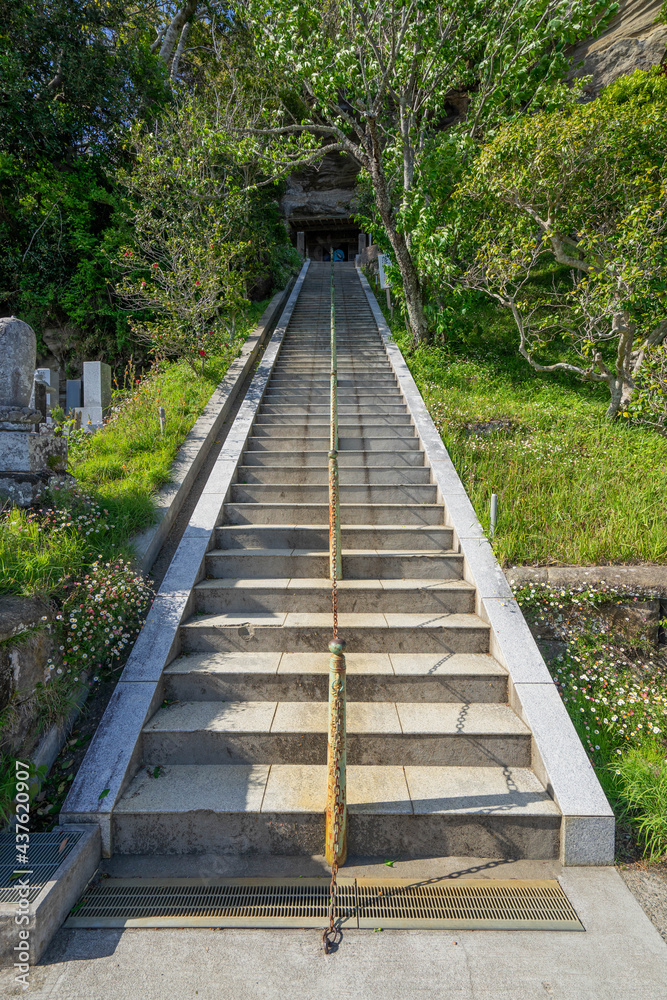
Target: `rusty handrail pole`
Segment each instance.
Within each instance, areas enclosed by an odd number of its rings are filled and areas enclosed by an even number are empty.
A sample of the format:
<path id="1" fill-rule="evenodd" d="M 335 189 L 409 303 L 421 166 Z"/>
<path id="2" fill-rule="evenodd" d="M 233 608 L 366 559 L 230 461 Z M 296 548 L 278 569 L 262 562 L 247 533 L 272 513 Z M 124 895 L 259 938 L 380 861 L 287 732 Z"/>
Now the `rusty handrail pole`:
<path id="1" fill-rule="evenodd" d="M 331 252 L 331 311 L 330 316 L 331 344 L 330 399 L 330 432 L 328 462 L 329 466 L 329 503 L 330 525 L 330 579 L 335 580 L 342 579 L 342 563 L 339 488 L 338 445 L 337 363 L 337 350 L 335 316 L 335 293 L 333 251 L 333 246 Z"/>
<path id="2" fill-rule="evenodd" d="M 335 925 L 337 878 L 338 866 L 346 861 L 347 845 L 346 765 L 346 668 L 343 643 L 338 636 L 337 582 L 342 575 L 338 458 L 337 393 L 337 356 L 335 320 L 333 247 L 331 253 L 331 411 L 329 465 L 329 516 L 330 572 L 332 589 L 333 637 L 329 644 L 330 658 L 329 681 L 329 706 L 325 855 L 327 862 L 331 867 L 331 878 L 329 912 L 329 924 L 323 934 L 324 951 L 328 953 L 336 947 L 339 931 Z"/>
<path id="3" fill-rule="evenodd" d="M 330 451 L 338 451 L 338 417 L 337 394 L 337 349 L 335 315 L 335 294 L 333 248 L 331 248 L 331 296 L 330 315 L 331 359 L 330 378 L 331 382 L 330 387 Z"/>
<path id="4" fill-rule="evenodd" d="M 325 856 L 328 864 L 336 868 L 345 861 L 347 850 L 346 762 L 346 668 L 343 642 L 336 638 L 328 644 L 330 653 L 329 694 L 328 769 L 326 824 L 326 841 Z"/>

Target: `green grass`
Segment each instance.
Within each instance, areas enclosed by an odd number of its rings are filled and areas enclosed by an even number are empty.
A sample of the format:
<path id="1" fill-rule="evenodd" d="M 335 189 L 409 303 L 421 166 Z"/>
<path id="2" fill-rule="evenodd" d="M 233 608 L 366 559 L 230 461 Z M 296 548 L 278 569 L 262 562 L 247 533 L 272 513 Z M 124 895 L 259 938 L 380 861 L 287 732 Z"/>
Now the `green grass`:
<path id="1" fill-rule="evenodd" d="M 182 443 L 239 351 L 267 303 L 255 304 L 246 323 L 224 354 L 209 359 L 202 375 L 196 375 L 184 361 L 163 362 L 142 379 L 136 379 L 130 365 L 124 387 L 114 392 L 112 417 L 107 425 L 93 436 L 82 430 L 70 436 L 69 467 L 75 482 L 51 484 L 33 509 L 8 508 L 0 512 L 0 594 L 47 598 L 54 611 L 54 621 L 44 624 L 54 639 L 54 653 L 45 666 L 44 679 L 37 684 L 28 704 L 14 696 L 0 713 L 0 824 L 7 807 L 6 771 L 13 766 L 11 751 L 19 737 L 22 713 L 30 712 L 30 730 L 22 749 L 28 750 L 50 723 L 63 720 L 78 694 L 84 677 L 89 687 L 103 679 L 115 678 L 144 619 L 152 597 L 149 587 L 133 568 L 132 535 L 154 521 L 156 490 L 169 480 L 172 463 Z M 158 408 L 165 406 L 166 432 L 161 435 Z"/>
<path id="2" fill-rule="evenodd" d="M 112 517 L 116 537 L 126 541 L 129 535 L 149 525 L 153 521 L 155 491 L 169 481 L 171 465 L 181 444 L 203 410 L 211 395 L 226 373 L 268 303 L 264 301 L 252 305 L 247 322 L 225 353 L 208 359 L 202 376 L 196 375 L 185 360 L 162 363 L 148 376 L 116 393 L 114 411 L 109 424 L 93 436 L 80 435 L 70 450 L 70 470 L 82 488 L 95 497 Z M 165 434 L 160 433 L 159 406 L 164 406 L 166 414 Z"/>
<path id="3" fill-rule="evenodd" d="M 255 303 L 247 324 L 224 354 L 209 359 L 202 376 L 195 375 L 185 361 L 164 362 L 143 378 L 114 393 L 113 416 L 107 425 L 93 436 L 84 431 L 70 437 L 69 470 L 77 480 L 75 489 L 55 488 L 46 495 L 40 511 L 7 510 L 0 520 L 0 593 L 63 599 L 63 585 L 72 578 L 78 578 L 97 560 L 132 559 L 131 536 L 154 521 L 156 489 L 169 481 L 171 465 L 182 443 L 234 359 L 267 303 Z M 167 418 L 164 436 L 160 432 L 158 406 L 164 406 Z"/>
<path id="4" fill-rule="evenodd" d="M 394 334 L 485 530 L 489 526 L 490 495 L 498 494 L 498 521 L 493 547 L 502 564 L 578 564 L 667 562 L 667 440 L 650 430 L 607 421 L 604 416 L 608 400 L 606 388 L 587 384 L 568 376 L 536 373 L 516 352 L 514 333 L 501 309 L 481 305 L 475 317 L 462 317 L 460 336 L 451 338 L 446 346 L 429 344 L 412 351 L 407 331 L 394 323 Z M 503 423 L 495 429 L 474 426 L 495 420 Z"/>

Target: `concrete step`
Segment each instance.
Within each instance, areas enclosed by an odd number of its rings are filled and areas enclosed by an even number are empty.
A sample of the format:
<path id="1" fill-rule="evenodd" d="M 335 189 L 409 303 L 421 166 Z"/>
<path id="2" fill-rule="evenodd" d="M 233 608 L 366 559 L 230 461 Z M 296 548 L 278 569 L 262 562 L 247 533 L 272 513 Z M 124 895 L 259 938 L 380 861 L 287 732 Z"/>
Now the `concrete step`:
<path id="1" fill-rule="evenodd" d="M 347 702 L 347 759 L 349 764 L 415 766 L 500 766 L 529 767 L 531 763 L 531 733 L 509 706 L 495 703 L 435 703 Z M 178 702 L 159 709 L 143 730 L 143 761 L 148 765 L 238 763 L 265 764 L 326 764 L 327 751 L 328 706 L 326 702 L 237 701 Z"/>
<path id="2" fill-rule="evenodd" d="M 201 581 L 195 588 L 194 612 L 203 614 L 273 612 L 318 612 L 331 614 L 332 596 L 330 580 L 299 577 L 280 579 L 272 576 L 243 578 L 223 577 Z M 363 579 L 339 580 L 337 602 L 340 613 L 374 613 L 469 614 L 475 611 L 475 590 L 460 579 L 437 580 Z M 231 556 L 232 565 L 228 567 L 207 563 L 207 569 L 247 568 L 248 560 L 240 568 Z"/>
<path id="3" fill-rule="evenodd" d="M 397 437 L 384 429 L 376 435 L 368 432 L 363 436 L 354 437 L 339 434 L 339 454 L 346 452 L 401 452 L 409 450 L 420 451 L 420 440 L 415 436 L 405 436 Z M 317 452 L 328 451 L 329 432 L 297 439 L 294 434 L 287 434 L 283 437 L 269 436 L 265 434 L 257 435 L 251 433 L 247 440 L 245 453 L 253 451 L 287 452 L 291 454 L 306 450 Z"/>
<path id="4" fill-rule="evenodd" d="M 369 437 L 414 438 L 415 430 L 409 419 L 389 417 L 385 419 L 376 415 L 362 420 L 339 420 L 338 431 L 340 438 Z M 293 442 L 328 436 L 330 429 L 329 419 L 316 421 L 312 420 L 286 421 L 274 419 L 264 421 L 258 418 L 253 424 L 252 433 L 253 437 L 277 437 L 289 439 Z"/>
<path id="5" fill-rule="evenodd" d="M 437 586 L 440 580 L 461 580 L 464 560 L 461 554 L 450 551 L 412 552 L 400 550 L 373 550 L 363 549 L 354 551 L 343 549 L 343 558 L 341 587 L 358 589 L 364 580 L 382 581 L 389 589 L 422 589 Z M 261 578 L 265 580 L 287 578 L 294 580 L 294 586 L 304 587 L 304 577 L 319 582 L 329 582 L 329 546 L 321 551 L 297 548 L 237 549 L 217 549 L 208 551 L 206 559 L 206 574 L 212 577 Z"/>
<path id="6" fill-rule="evenodd" d="M 339 469 L 350 468 L 359 469 L 397 467 L 424 467 L 424 453 L 417 450 L 406 451 L 356 452 L 339 452 L 338 459 Z M 301 468 L 319 468 L 328 469 L 328 451 L 304 451 L 296 452 L 246 451 L 242 459 L 244 466 L 272 466 L 279 465 L 284 469 Z"/>
<path id="7" fill-rule="evenodd" d="M 360 388 L 339 389 L 338 398 L 339 405 L 358 405 L 380 403 L 390 403 L 394 405 L 404 405 L 404 399 L 398 387 L 379 390 L 371 390 Z M 300 403 L 308 404 L 313 403 L 327 407 L 330 401 L 329 387 L 317 388 L 308 387 L 301 390 L 298 397 Z M 295 399 L 294 393 L 287 389 L 281 388 L 273 388 L 270 383 L 263 397 L 263 404 L 278 405 L 291 405 Z"/>
<path id="8" fill-rule="evenodd" d="M 304 372 L 300 375 L 292 372 L 279 372 L 271 376 L 271 389 L 287 388 L 296 393 L 302 385 L 309 389 L 329 389 L 331 385 L 331 376 L 325 372 L 311 376 L 308 372 Z M 338 378 L 338 388 L 343 389 L 367 389 L 372 388 L 379 392 L 386 387 L 395 389 L 398 385 L 395 377 L 388 370 L 386 375 L 356 372 L 352 375 L 341 374 Z"/>
<path id="9" fill-rule="evenodd" d="M 180 656 L 167 667 L 164 674 L 164 698 L 177 701 L 328 701 L 330 655 L 324 651 L 303 653 L 271 652 L 231 652 Z M 376 702 L 488 702 L 505 703 L 507 699 L 507 672 L 490 654 L 428 654 L 348 653 L 346 657 L 347 675 L 346 688 L 349 701 Z"/>
<path id="10" fill-rule="evenodd" d="M 329 353 L 317 352 L 310 359 L 304 352 L 290 351 L 283 358 L 282 351 L 273 369 L 272 378 L 275 374 L 292 373 L 305 373 L 322 377 L 329 377 L 331 373 L 331 361 Z M 348 376 L 361 373 L 376 373 L 383 375 L 393 374 L 387 365 L 386 357 L 375 351 L 367 351 L 361 356 L 357 357 L 349 353 L 339 354 L 337 369 L 337 376 Z"/>
<path id="11" fill-rule="evenodd" d="M 216 548 L 221 549 L 300 549 L 329 551 L 329 526 L 298 525 L 259 525 L 224 525 L 216 530 Z M 342 530 L 343 552 L 347 549 L 366 549 L 399 551 L 440 550 L 450 550 L 453 542 L 453 533 L 450 528 L 430 526 L 409 528 L 393 525 L 346 525 Z"/>
<path id="12" fill-rule="evenodd" d="M 426 466 L 408 467 L 354 467 L 347 466 L 339 468 L 339 485 L 382 485 L 431 484 L 431 470 Z M 328 469 L 285 467 L 277 464 L 274 468 L 265 465 L 260 467 L 241 465 L 237 471 L 237 484 L 270 484 L 313 485 L 328 486 Z"/>
<path id="13" fill-rule="evenodd" d="M 339 490 L 340 504 L 435 504 L 437 499 L 437 486 L 433 484 L 403 484 L 401 485 L 341 485 Z M 328 487 L 322 486 L 279 484 L 235 484 L 230 487 L 229 497 L 231 503 L 328 503 Z"/>
<path id="14" fill-rule="evenodd" d="M 339 615 L 339 628 L 348 652 L 411 653 L 435 653 L 446 656 L 456 653 L 489 653 L 489 626 L 474 614 L 445 614 L 375 613 L 361 614 L 343 613 Z M 281 612 L 247 613 L 198 615 L 187 620 L 180 628 L 181 651 L 185 653 L 241 651 L 266 652 L 291 652 L 326 651 L 331 637 L 331 613 L 303 613 Z"/>
<path id="15" fill-rule="evenodd" d="M 253 424 L 253 433 L 275 433 L 289 433 L 299 437 L 313 433 L 317 434 L 323 431 L 327 431 L 330 426 L 329 416 L 310 417 L 304 414 L 291 417 L 259 414 Z M 367 428 L 373 432 L 385 428 L 396 434 L 405 435 L 407 429 L 408 436 L 412 436 L 414 429 L 409 416 L 404 413 L 398 415 L 386 414 L 350 415 L 339 418 L 339 434 L 351 435 L 365 433 Z"/>
<path id="16" fill-rule="evenodd" d="M 324 420 L 329 419 L 330 409 L 328 405 L 320 403 L 278 404 L 268 403 L 262 405 L 258 411 L 261 416 L 293 417 L 303 415 Z M 339 420 L 348 416 L 378 414 L 383 416 L 396 414 L 401 415 L 407 413 L 405 403 L 369 403 L 353 404 L 347 403 L 338 405 Z"/>
<path id="17" fill-rule="evenodd" d="M 223 511 L 224 523 L 234 525 L 260 524 L 329 525 L 329 503 L 300 503 L 233 502 L 225 502 Z M 343 503 L 341 507 L 341 523 L 343 527 L 347 525 L 373 525 L 410 527 L 443 526 L 444 512 L 442 506 L 434 504 L 387 504 Z"/>
<path id="18" fill-rule="evenodd" d="M 348 853 L 361 855 L 378 854 L 393 858 L 433 856 L 545 859 L 558 857 L 560 816 L 557 808 L 532 771 L 520 767 L 352 766 L 347 771 Z M 115 851 L 121 854 L 190 854 L 194 853 L 300 855 L 323 855 L 326 767 L 321 765 L 216 764 L 166 765 L 156 779 L 142 766 L 115 810 L 112 821 Z"/>

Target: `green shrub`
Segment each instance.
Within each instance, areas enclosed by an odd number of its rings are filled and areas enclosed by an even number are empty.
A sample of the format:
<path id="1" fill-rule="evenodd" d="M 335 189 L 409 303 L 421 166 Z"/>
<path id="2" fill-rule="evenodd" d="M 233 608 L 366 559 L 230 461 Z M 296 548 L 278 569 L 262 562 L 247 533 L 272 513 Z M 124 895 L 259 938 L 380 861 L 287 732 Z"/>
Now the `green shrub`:
<path id="1" fill-rule="evenodd" d="M 667 755 L 664 747 L 650 747 L 632 749 L 617 762 L 617 766 L 611 765 L 618 780 L 620 808 L 619 818 L 628 822 L 634 827 L 646 855 L 650 861 L 657 861 L 667 853 Z"/>

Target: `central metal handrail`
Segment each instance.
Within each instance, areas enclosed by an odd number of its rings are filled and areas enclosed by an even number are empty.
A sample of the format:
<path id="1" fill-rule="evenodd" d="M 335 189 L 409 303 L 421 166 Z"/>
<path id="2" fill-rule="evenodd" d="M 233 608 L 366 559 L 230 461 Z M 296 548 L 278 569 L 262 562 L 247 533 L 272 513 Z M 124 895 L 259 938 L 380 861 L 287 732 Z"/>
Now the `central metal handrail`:
<path id="1" fill-rule="evenodd" d="M 332 584 L 333 635 L 329 647 L 330 654 L 326 821 L 325 856 L 332 872 L 329 913 L 329 927 L 323 932 L 324 950 L 328 953 L 336 944 L 337 931 L 335 925 L 336 877 L 339 864 L 345 863 L 347 848 L 346 765 L 346 665 L 343 651 L 344 645 L 338 637 L 337 582 L 342 576 L 341 532 L 340 519 L 338 453 L 337 358 L 333 247 L 331 253 L 331 360 L 330 383 L 330 432 L 328 460 L 329 470 L 329 510 L 330 576 Z"/>
<path id="2" fill-rule="evenodd" d="M 337 345 L 336 338 L 334 266 L 332 257 L 331 275 L 330 338 L 331 336 L 330 400 L 329 473 L 329 509 L 330 531 L 330 578 L 335 581 L 342 578 L 342 569 L 339 492 L 338 447 L 338 412 L 337 389 Z"/>

